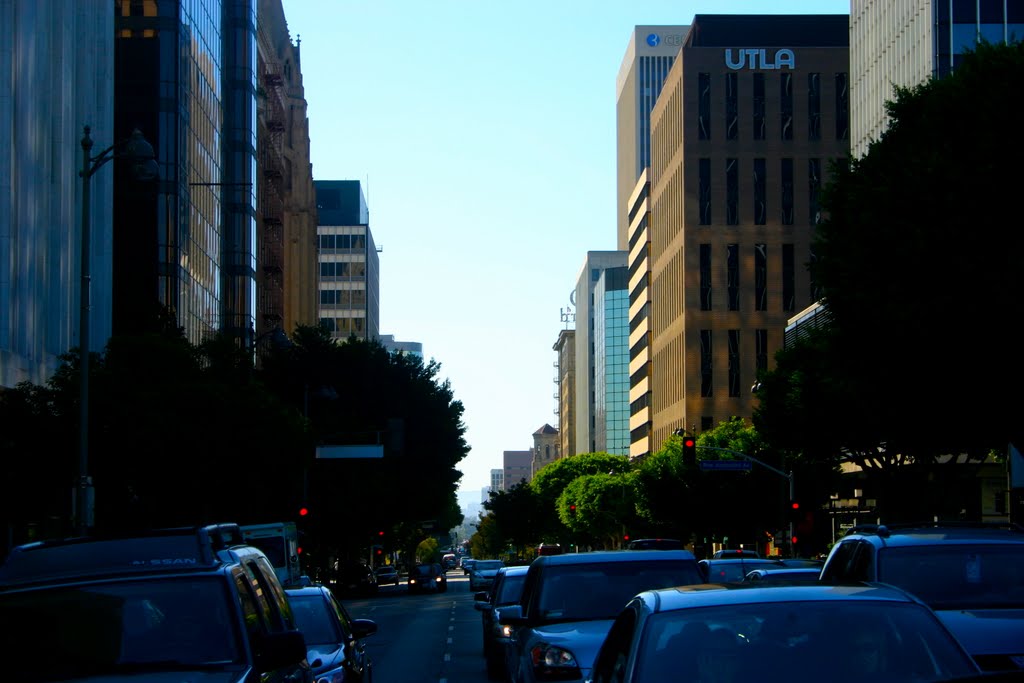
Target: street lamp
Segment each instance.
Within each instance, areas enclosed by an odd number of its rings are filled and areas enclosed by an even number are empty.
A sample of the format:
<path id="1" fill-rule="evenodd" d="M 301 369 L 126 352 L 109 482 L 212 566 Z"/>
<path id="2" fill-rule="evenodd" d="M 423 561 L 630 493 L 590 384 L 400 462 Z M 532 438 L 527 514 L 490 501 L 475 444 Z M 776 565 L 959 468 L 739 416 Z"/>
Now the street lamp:
<path id="1" fill-rule="evenodd" d="M 91 478 L 88 472 L 88 447 L 89 381 L 91 274 L 91 212 L 90 180 L 99 168 L 116 157 L 132 161 L 132 174 L 138 180 L 155 180 L 159 173 L 153 148 L 144 138 L 138 129 L 133 130 L 128 139 L 112 145 L 97 155 L 91 156 L 93 141 L 90 136 L 90 126 L 85 126 L 81 145 L 83 152 L 82 170 L 78 174 L 82 179 L 80 322 L 79 342 L 80 352 L 80 394 L 79 455 L 77 481 L 75 491 L 75 527 L 79 535 L 85 535 L 91 525 Z"/>

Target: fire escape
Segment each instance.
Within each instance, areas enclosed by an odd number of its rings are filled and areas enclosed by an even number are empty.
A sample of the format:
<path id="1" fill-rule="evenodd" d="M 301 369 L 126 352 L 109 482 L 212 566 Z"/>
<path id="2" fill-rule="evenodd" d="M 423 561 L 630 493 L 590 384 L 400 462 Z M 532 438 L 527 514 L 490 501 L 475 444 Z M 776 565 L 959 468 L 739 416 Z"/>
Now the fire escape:
<path id="1" fill-rule="evenodd" d="M 263 228 L 259 252 L 259 261 L 262 271 L 262 285 L 259 296 L 259 305 L 263 332 L 282 325 L 284 309 L 284 242 L 283 219 L 284 178 L 283 147 L 286 124 L 282 72 L 280 63 L 264 63 L 261 76 L 263 89 L 263 130 L 259 140 L 259 152 L 261 173 L 259 202 Z"/>

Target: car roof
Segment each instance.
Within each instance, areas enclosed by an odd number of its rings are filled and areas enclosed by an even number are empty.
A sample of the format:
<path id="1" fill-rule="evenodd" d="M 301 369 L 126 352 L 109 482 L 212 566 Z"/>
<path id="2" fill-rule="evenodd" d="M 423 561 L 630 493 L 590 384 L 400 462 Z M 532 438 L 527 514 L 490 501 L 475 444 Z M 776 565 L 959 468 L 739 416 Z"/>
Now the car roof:
<path id="1" fill-rule="evenodd" d="M 564 565 L 645 561 L 695 560 L 695 556 L 688 550 L 662 550 L 654 553 L 648 550 L 612 550 L 610 551 L 597 551 L 540 556 L 532 561 L 531 566 Z"/>
<path id="2" fill-rule="evenodd" d="M 289 596 L 322 596 L 325 594 L 330 594 L 330 589 L 320 584 L 316 584 L 311 586 L 293 587 L 285 587 L 285 593 Z"/>
<path id="3" fill-rule="evenodd" d="M 529 569 L 529 565 L 515 565 L 513 566 L 504 566 L 498 570 L 500 574 L 509 575 L 513 575 L 526 574 Z"/>
<path id="4" fill-rule="evenodd" d="M 842 540 L 846 540 L 852 537 L 869 540 L 887 546 L 906 546 L 947 544 L 951 542 L 959 544 L 991 544 L 995 543 L 1018 544 L 1024 543 L 1024 527 L 1012 525 L 964 524 L 946 524 L 935 524 L 862 525 L 849 530 Z"/>
<path id="5" fill-rule="evenodd" d="M 738 583 L 725 583 L 686 585 L 642 592 L 639 597 L 651 606 L 653 611 L 660 612 L 690 608 L 758 603 L 813 601 L 867 600 L 924 604 L 906 592 L 893 586 L 861 582 L 834 584 L 793 584 L 764 586 L 758 583 Z"/>
<path id="6" fill-rule="evenodd" d="M 720 565 L 762 565 L 783 567 L 785 566 L 781 560 L 773 558 L 766 558 L 750 556 L 742 558 L 737 557 L 719 558 L 709 558 L 700 560 L 701 563 Z"/>

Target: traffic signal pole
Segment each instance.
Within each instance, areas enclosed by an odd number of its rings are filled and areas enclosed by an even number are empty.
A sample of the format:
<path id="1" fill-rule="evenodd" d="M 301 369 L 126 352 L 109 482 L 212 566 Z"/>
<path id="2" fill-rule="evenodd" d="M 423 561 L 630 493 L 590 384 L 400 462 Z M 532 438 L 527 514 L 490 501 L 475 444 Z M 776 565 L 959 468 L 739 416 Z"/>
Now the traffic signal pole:
<path id="1" fill-rule="evenodd" d="M 791 469 L 788 473 L 773 466 L 769 465 L 750 455 L 729 449 L 707 446 L 699 446 L 699 448 L 728 453 L 743 458 L 759 465 L 787 479 L 789 488 L 789 501 L 795 501 L 795 492 L 794 475 Z M 795 556 L 795 550 L 793 546 L 794 528 L 793 520 L 790 518 L 788 532 L 789 538 L 790 552 L 791 556 Z"/>

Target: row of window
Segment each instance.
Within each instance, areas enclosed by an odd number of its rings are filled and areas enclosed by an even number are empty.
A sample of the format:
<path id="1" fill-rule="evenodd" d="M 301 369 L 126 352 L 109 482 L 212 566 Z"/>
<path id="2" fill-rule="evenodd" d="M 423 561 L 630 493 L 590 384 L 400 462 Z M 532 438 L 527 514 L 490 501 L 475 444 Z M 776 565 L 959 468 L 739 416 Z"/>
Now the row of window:
<path id="1" fill-rule="evenodd" d="M 725 330 L 728 353 L 727 357 L 728 397 L 741 397 L 743 382 L 741 375 L 741 343 L 742 329 Z M 713 330 L 704 329 L 700 331 L 700 370 L 701 398 L 713 397 L 714 366 L 713 361 Z M 753 330 L 756 369 L 758 373 L 768 369 L 768 341 L 766 328 Z M 748 377 L 748 387 L 751 382 Z"/>
<path id="2" fill-rule="evenodd" d="M 345 250 L 352 249 L 365 251 L 366 247 L 366 235 L 347 235 L 321 234 L 319 237 L 319 244 L 321 251 L 330 250 Z"/>
<path id="3" fill-rule="evenodd" d="M 769 130 L 775 127 L 777 138 L 786 141 L 794 139 L 794 73 L 784 71 L 778 74 L 779 110 L 770 114 L 767 110 L 766 88 L 769 75 L 762 73 L 752 73 L 751 110 L 749 114 L 752 120 L 754 140 L 769 140 Z M 810 72 L 807 76 L 804 98 L 807 117 L 806 139 L 810 141 L 822 140 L 822 74 Z M 726 140 L 738 140 L 740 135 L 741 99 L 739 91 L 739 73 L 724 73 L 724 127 Z M 847 140 L 849 136 L 849 100 L 848 73 L 834 73 L 834 109 L 835 113 L 834 140 Z M 696 122 L 698 139 L 712 140 L 712 101 L 713 79 L 710 73 L 703 72 L 698 74 L 699 95 Z"/>
<path id="4" fill-rule="evenodd" d="M 362 289 L 349 290 L 345 289 L 324 289 L 320 291 L 320 304 L 323 306 L 332 306 L 352 308 L 361 308 L 365 307 L 367 299 L 366 290 Z"/>
<path id="5" fill-rule="evenodd" d="M 753 158 L 749 172 L 753 175 L 753 191 L 750 205 L 752 222 L 756 225 L 767 225 L 770 205 L 767 189 L 768 183 L 768 166 L 766 158 Z M 796 217 L 795 196 L 795 167 L 793 158 L 781 158 L 779 162 L 779 194 L 777 201 L 778 220 L 783 225 L 794 225 Z M 725 184 L 725 225 L 739 225 L 741 221 L 740 183 L 741 163 L 738 158 L 725 158 L 723 168 Z M 700 225 L 711 225 L 714 219 L 712 200 L 713 181 L 712 158 L 699 158 L 698 163 L 698 204 Z M 806 217 L 809 224 L 816 225 L 820 220 L 820 194 L 822 186 L 822 159 L 812 158 L 807 160 L 805 181 L 807 189 Z"/>
<path id="6" fill-rule="evenodd" d="M 361 261 L 359 262 L 320 262 L 320 275 L 321 279 L 344 279 L 349 278 L 354 279 L 366 277 L 366 263 Z"/>
<path id="7" fill-rule="evenodd" d="M 735 243 L 725 244 L 724 258 L 726 277 L 726 306 L 728 311 L 740 311 L 740 304 L 741 271 L 740 266 L 740 245 Z M 754 247 L 754 298 L 756 311 L 769 311 L 768 289 L 769 273 L 769 246 L 764 243 L 756 243 Z M 796 258 L 793 244 L 781 244 L 782 311 L 796 311 Z M 699 260 L 700 286 L 699 290 L 700 310 L 705 311 L 714 310 L 713 269 L 713 253 L 712 244 L 702 242 L 699 246 Z M 818 288 L 812 280 L 809 300 L 816 300 L 820 298 Z"/>
<path id="8" fill-rule="evenodd" d="M 321 327 L 332 333 L 335 336 L 347 336 L 350 334 L 362 335 L 365 331 L 365 319 L 360 317 L 353 318 L 341 317 L 337 318 L 321 317 L 320 322 Z"/>

